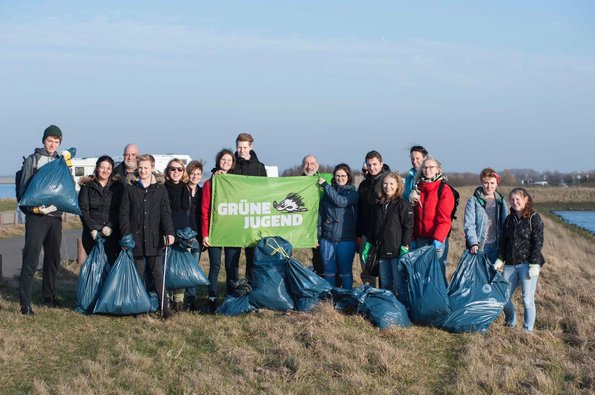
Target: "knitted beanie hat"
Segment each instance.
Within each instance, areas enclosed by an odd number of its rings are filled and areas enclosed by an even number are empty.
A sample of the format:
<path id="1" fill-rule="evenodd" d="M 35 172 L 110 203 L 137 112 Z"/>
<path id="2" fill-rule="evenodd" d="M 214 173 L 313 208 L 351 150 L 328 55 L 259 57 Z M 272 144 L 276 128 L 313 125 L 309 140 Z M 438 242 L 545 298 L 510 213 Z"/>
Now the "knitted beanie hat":
<path id="1" fill-rule="evenodd" d="M 45 129 L 43 134 L 42 143 L 45 142 L 46 138 L 50 136 L 59 138 L 61 143 L 62 137 L 62 132 L 60 128 L 54 125 L 51 125 Z"/>

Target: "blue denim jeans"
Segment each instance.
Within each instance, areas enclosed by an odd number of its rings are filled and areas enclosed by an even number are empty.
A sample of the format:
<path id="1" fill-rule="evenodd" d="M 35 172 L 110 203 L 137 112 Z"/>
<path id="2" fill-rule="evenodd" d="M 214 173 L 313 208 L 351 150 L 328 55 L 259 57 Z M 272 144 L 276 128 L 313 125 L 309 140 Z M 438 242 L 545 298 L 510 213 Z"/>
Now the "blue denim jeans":
<path id="1" fill-rule="evenodd" d="M 444 242 L 443 248 L 437 251 L 436 249 L 440 265 L 445 280 L 446 282 L 446 266 L 449 247 L 449 238 L 447 237 Z M 415 239 L 416 243 L 416 249 L 429 245 L 433 245 L 433 239 L 419 238 Z"/>
<path id="2" fill-rule="evenodd" d="M 196 287 L 192 287 L 190 288 L 186 288 L 185 291 L 184 295 L 185 299 L 185 305 L 188 306 L 194 306 L 194 305 L 196 301 Z M 201 249 L 200 248 L 192 249 L 191 252 L 197 263 L 200 266 Z"/>
<path id="3" fill-rule="evenodd" d="M 353 284 L 352 265 L 356 250 L 356 241 L 342 241 L 336 242 L 324 239 L 320 239 L 320 249 L 323 262 L 324 273 L 324 277 L 334 288 L 337 284 L 336 279 L 338 272 L 342 289 L 351 289 Z"/>
<path id="4" fill-rule="evenodd" d="M 504 277 L 510 284 L 509 292 L 506 303 L 504 307 L 505 319 L 506 325 L 513 327 L 517 324 L 516 316 L 514 306 L 512 302 L 512 296 L 519 283 L 521 288 L 524 310 L 524 329 L 529 332 L 533 330 L 536 314 L 536 310 L 534 301 L 534 297 L 539 276 L 529 278 L 529 263 L 523 263 L 515 265 L 505 265 L 504 270 Z"/>
<path id="5" fill-rule="evenodd" d="M 404 304 L 406 304 L 407 298 L 407 276 L 406 271 L 399 268 L 399 258 L 392 258 L 388 259 L 382 258 L 379 261 L 379 268 L 380 288 L 390 290 L 395 294 L 398 300 Z"/>
<path id="6" fill-rule="evenodd" d="M 239 256 L 242 249 L 235 247 L 208 247 L 209 263 L 209 272 L 208 276 L 210 284 L 208 287 L 208 297 L 217 297 L 217 293 L 218 279 L 220 270 L 222 253 L 224 250 L 225 256 L 226 286 L 227 295 L 231 293 L 231 282 L 237 282 L 239 277 L 238 269 L 239 267 Z"/>

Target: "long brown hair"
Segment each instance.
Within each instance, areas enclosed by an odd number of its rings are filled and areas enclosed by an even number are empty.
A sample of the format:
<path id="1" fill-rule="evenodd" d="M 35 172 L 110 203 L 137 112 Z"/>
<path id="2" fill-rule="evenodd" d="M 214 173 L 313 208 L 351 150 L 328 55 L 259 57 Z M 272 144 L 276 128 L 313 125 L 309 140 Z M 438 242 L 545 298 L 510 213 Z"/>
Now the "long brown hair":
<path id="1" fill-rule="evenodd" d="M 534 212 L 533 208 L 534 204 L 532 197 L 525 188 L 520 187 L 516 187 L 511 190 L 509 194 L 509 200 L 513 194 L 518 194 L 522 196 L 523 198 L 527 198 L 527 202 L 524 208 L 521 213 L 521 217 L 525 219 L 529 218 Z"/>

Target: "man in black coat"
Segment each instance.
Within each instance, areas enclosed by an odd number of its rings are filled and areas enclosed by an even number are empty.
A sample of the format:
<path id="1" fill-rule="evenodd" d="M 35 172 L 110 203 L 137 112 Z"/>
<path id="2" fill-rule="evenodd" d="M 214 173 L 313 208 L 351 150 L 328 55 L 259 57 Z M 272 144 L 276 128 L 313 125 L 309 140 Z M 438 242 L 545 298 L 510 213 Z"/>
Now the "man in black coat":
<path id="1" fill-rule="evenodd" d="M 117 174 L 122 177 L 123 180 L 125 180 L 136 171 L 137 162 L 136 159 L 139 153 L 138 147 L 134 144 L 130 143 L 125 146 L 123 154 L 123 161 L 114 168 L 114 174 Z"/>
<path id="2" fill-rule="evenodd" d="M 163 309 L 163 318 L 169 318 L 172 314 L 167 303 L 167 299 L 162 296 L 163 284 L 163 267 L 161 259 L 165 236 L 167 245 L 173 244 L 175 239 L 168 194 L 163 185 L 157 181 L 153 173 L 155 168 L 155 158 L 151 155 L 137 155 L 137 171 L 139 176 L 138 180 L 126 186 L 122 199 L 119 215 L 120 232 L 124 236 L 132 234 L 134 239 L 135 245 L 133 253 L 135 262 L 135 266 L 141 278 L 144 279 L 145 264 L 151 272 L 160 301 L 164 301 Z"/>
<path id="3" fill-rule="evenodd" d="M 367 167 L 368 173 L 358 188 L 359 197 L 358 206 L 358 218 L 356 231 L 359 241 L 359 250 L 360 254 L 366 242 L 366 236 L 372 221 L 372 216 L 376 201 L 378 199 L 382 185 L 382 179 L 385 173 L 390 172 L 390 167 L 383 162 L 381 154 L 377 151 L 373 150 L 366 154 L 365 160 Z M 375 288 L 376 285 L 376 277 L 362 274 L 362 283 L 368 283 Z M 361 260 L 360 256 L 360 262 L 363 270 L 364 264 Z"/>
<path id="4" fill-rule="evenodd" d="M 236 139 L 236 147 L 235 158 L 236 162 L 233 174 L 252 176 L 267 176 L 265 165 L 260 162 L 256 154 L 253 150 L 253 144 L 254 140 L 251 134 L 247 133 L 240 133 Z M 254 247 L 246 247 L 245 250 L 246 266 L 245 277 L 248 283 L 252 285 L 254 262 Z M 236 258 L 239 259 L 239 253 Z"/>

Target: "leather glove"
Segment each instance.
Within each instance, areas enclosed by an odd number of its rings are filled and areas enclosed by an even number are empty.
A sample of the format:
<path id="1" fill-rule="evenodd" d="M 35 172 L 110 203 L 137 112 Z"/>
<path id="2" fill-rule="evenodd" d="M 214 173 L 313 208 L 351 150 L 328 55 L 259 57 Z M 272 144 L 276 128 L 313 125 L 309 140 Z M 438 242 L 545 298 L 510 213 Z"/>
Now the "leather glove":
<path id="1" fill-rule="evenodd" d="M 373 248 L 373 246 L 371 243 L 367 242 L 366 242 L 365 246 L 361 254 L 361 258 L 364 263 L 365 263 L 368 261 L 369 255 Z"/>
<path id="2" fill-rule="evenodd" d="M 505 262 L 501 259 L 499 258 L 494 262 L 493 266 L 495 270 L 499 271 L 503 271 Z"/>
<path id="3" fill-rule="evenodd" d="M 96 240 L 98 233 L 98 231 L 96 230 L 92 230 L 90 233 L 93 240 Z"/>
<path id="4" fill-rule="evenodd" d="M 436 250 L 442 250 L 442 249 L 444 245 L 445 244 L 437 240 L 434 240 L 433 242 L 433 246 L 434 246 Z"/>
<path id="5" fill-rule="evenodd" d="M 399 258 L 401 258 L 401 257 L 409 252 L 409 248 L 406 246 L 402 245 L 401 247 L 400 245 L 400 249 Z"/>
<path id="6" fill-rule="evenodd" d="M 538 276 L 540 272 L 540 265 L 538 264 L 529 264 L 529 270 L 528 275 L 529 273 L 529 278 L 533 278 Z"/>
<path id="7" fill-rule="evenodd" d="M 36 207 L 33 210 L 34 213 L 39 214 L 47 215 L 56 211 L 57 211 L 57 207 L 54 205 L 47 206 L 43 205 L 42 206 Z"/>
<path id="8" fill-rule="evenodd" d="M 104 226 L 101 231 L 104 236 L 109 237 L 112 233 L 112 229 L 110 227 L 106 226 Z"/>

